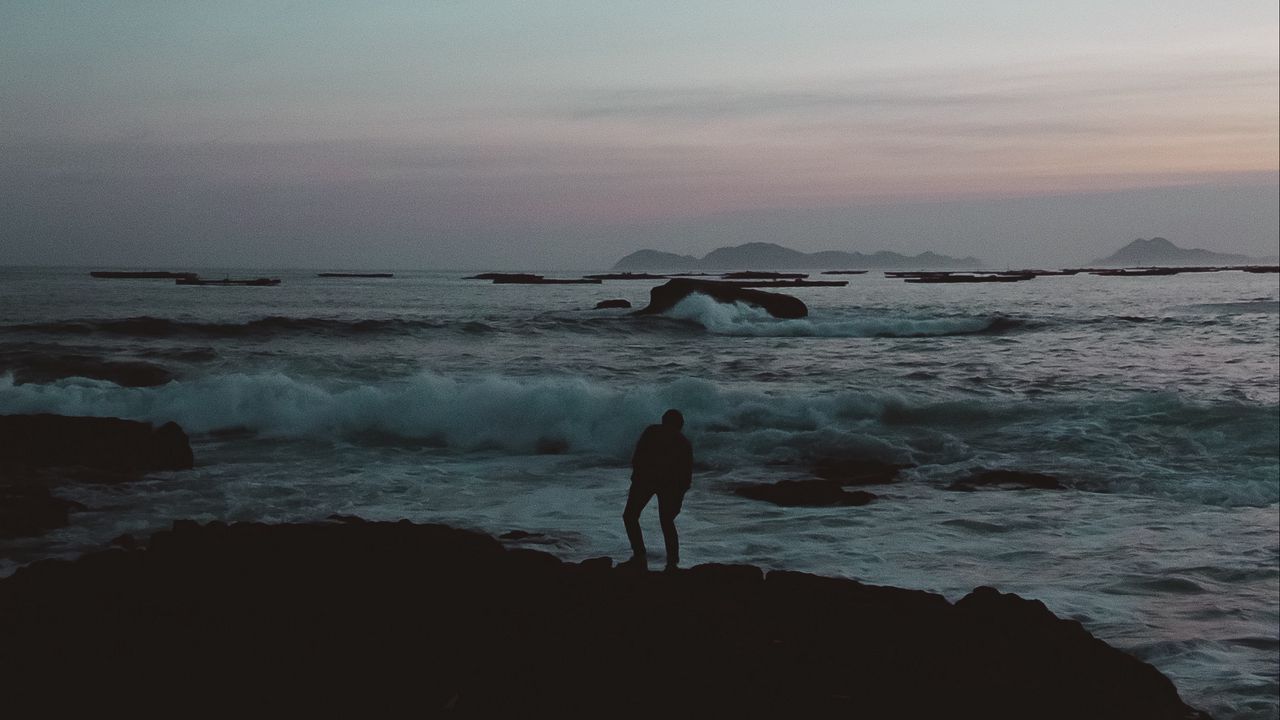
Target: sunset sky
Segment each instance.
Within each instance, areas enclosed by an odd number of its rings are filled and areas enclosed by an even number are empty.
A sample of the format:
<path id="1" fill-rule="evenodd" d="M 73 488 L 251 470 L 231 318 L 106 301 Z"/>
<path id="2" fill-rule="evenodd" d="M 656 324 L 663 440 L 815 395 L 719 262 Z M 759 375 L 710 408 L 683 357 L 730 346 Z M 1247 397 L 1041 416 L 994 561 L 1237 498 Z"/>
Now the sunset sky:
<path id="1" fill-rule="evenodd" d="M 639 246 L 695 254 L 738 240 L 774 240 L 798 249 L 933 251 L 977 255 L 991 262 L 1081 262 L 1136 238 L 1163 235 L 1182 245 L 1264 255 L 1275 253 L 1280 155 L 1280 23 L 1276 1 L 1026 2 L 388 2 L 375 4 L 228 2 L 0 3 L 0 264 L 138 263 L 443 268 L 489 266 L 604 266 Z"/>

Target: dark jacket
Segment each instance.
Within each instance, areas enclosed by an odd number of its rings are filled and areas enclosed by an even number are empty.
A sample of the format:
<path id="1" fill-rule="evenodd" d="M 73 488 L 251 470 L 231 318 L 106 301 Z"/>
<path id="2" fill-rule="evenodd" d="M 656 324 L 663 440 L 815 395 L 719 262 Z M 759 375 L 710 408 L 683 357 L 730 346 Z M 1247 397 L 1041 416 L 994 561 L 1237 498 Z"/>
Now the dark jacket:
<path id="1" fill-rule="evenodd" d="M 681 432 L 661 425 L 650 425 L 644 431 L 637 442 L 632 459 L 632 482 L 646 485 L 659 489 L 671 489 L 688 490 L 691 485 L 693 460 L 691 443 Z"/>

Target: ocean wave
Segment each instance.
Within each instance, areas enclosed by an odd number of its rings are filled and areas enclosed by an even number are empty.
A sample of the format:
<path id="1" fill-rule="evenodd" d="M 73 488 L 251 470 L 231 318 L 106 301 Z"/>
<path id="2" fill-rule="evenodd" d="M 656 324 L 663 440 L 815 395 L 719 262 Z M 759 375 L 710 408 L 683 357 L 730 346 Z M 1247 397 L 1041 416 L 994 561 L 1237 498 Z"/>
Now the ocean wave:
<path id="1" fill-rule="evenodd" d="M 1000 334 L 1028 327 L 1028 321 L 1003 315 L 936 317 L 932 318 L 896 317 L 845 319 L 813 318 L 782 320 L 772 317 L 765 310 L 741 303 L 722 303 L 701 294 L 691 294 L 664 314 L 668 317 L 695 323 L 716 334 L 742 336 L 783 337 L 896 338 L 904 338 Z"/>
<path id="2" fill-rule="evenodd" d="M 79 379 L 16 385 L 11 378 L 0 378 L 0 413 L 51 413 L 123 417 L 158 422 L 173 420 L 197 436 L 234 429 L 262 437 L 355 443 L 392 441 L 460 452 L 536 453 L 553 451 L 596 456 L 605 462 L 624 463 L 639 432 L 670 406 L 683 409 L 701 461 L 729 472 L 783 464 L 804 467 L 818 458 L 856 455 L 917 464 L 913 478 L 942 485 L 957 473 L 976 467 L 1004 467 L 1050 473 L 1077 489 L 1172 496 L 1215 505 L 1266 505 L 1280 501 L 1280 407 L 1239 402 L 1194 403 L 1166 394 L 1137 395 L 1123 400 L 998 401 L 956 397 L 941 399 L 855 391 L 787 395 L 756 387 L 724 386 L 695 378 L 625 388 L 576 377 L 448 377 L 432 374 L 365 384 L 335 384 L 277 373 L 221 375 L 132 389 L 101 381 Z"/>
<path id="3" fill-rule="evenodd" d="M 617 336 L 686 334 L 708 332 L 716 335 L 746 337 L 876 338 L 924 338 L 1003 335 L 1075 325 L 1113 326 L 1124 331 L 1136 324 L 1213 325 L 1224 321 L 1224 315 L 1277 312 L 1277 301 L 1256 301 L 1182 307 L 1191 314 L 1180 316 L 1017 317 L 1002 313 L 920 315 L 918 310 L 882 308 L 847 309 L 833 313 L 818 311 L 803 319 L 778 319 L 759 308 L 740 303 L 722 303 L 701 294 L 692 294 L 664 314 L 648 316 L 562 312 L 550 312 L 485 320 L 402 318 L 341 319 L 337 318 L 271 316 L 236 322 L 193 321 L 151 316 L 124 318 L 84 318 L 0 326 L 0 335 L 86 337 L 98 336 L 149 339 L 186 339 L 207 340 L 313 335 L 334 338 L 388 336 L 444 331 L 473 336 L 505 331 L 520 334 L 572 334 Z"/>
<path id="4" fill-rule="evenodd" d="M 1183 312 L 1207 313 L 1223 315 L 1250 314 L 1280 314 L 1280 300 L 1274 299 L 1256 298 L 1242 301 L 1211 303 L 1204 303 L 1175 306 L 1172 310 Z"/>
<path id="5" fill-rule="evenodd" d="M 595 335 L 633 335 L 637 333 L 683 333 L 695 328 L 722 335 L 774 337 L 899 338 L 1000 334 L 1033 326 L 1029 321 L 997 314 L 985 316 L 918 317 L 812 318 L 796 320 L 777 320 L 762 310 L 742 304 L 723 304 L 701 295 L 691 295 L 664 315 L 643 317 L 548 313 L 518 320 L 519 333 L 577 333 Z M 109 336 L 147 339 L 190 338 L 207 340 L 275 337 L 283 335 L 313 335 L 339 337 L 413 334 L 428 331 L 449 330 L 470 335 L 490 333 L 500 329 L 491 322 L 396 318 L 352 320 L 330 318 L 272 316 L 239 322 L 210 322 L 143 316 L 127 318 L 89 318 L 0 326 L 0 333 L 53 336 Z"/>
<path id="6" fill-rule="evenodd" d="M 338 336 L 411 333 L 426 330 L 454 328 L 467 333 L 485 332 L 492 329 L 490 325 L 475 321 L 454 324 L 437 320 L 396 318 L 351 320 L 329 318 L 272 316 L 241 322 L 212 322 L 179 320 L 148 316 L 117 319 L 81 319 L 2 326 L 0 332 L 74 336 L 105 335 L 145 338 L 193 337 L 206 338 L 268 337 L 283 334 L 316 334 Z"/>

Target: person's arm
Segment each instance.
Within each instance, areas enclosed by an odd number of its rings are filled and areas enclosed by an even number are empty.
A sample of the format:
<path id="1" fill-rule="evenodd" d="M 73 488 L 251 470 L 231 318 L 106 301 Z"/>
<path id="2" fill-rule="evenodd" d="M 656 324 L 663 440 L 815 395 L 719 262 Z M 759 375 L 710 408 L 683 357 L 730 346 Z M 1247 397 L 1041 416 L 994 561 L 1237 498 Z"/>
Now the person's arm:
<path id="1" fill-rule="evenodd" d="M 680 449 L 680 457 L 679 476 L 684 490 L 688 490 L 691 486 L 692 480 L 693 459 L 691 443 L 687 439 L 682 437 L 682 441 Z"/>
<path id="2" fill-rule="evenodd" d="M 636 476 L 650 465 L 652 460 L 651 456 L 652 452 L 650 448 L 653 427 L 651 426 L 645 429 L 638 440 L 634 449 L 631 461 L 632 473 L 632 479 L 635 480 Z"/>

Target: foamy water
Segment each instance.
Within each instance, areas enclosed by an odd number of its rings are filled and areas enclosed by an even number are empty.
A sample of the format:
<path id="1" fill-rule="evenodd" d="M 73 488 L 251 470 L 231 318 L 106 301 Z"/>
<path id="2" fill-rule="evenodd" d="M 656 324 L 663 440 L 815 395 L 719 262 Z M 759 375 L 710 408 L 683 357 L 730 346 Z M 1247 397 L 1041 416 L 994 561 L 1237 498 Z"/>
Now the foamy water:
<path id="1" fill-rule="evenodd" d="M 569 559 L 629 553 L 620 520 L 630 449 L 641 429 L 669 406 L 683 409 L 699 467 L 680 523 L 686 562 L 751 562 L 937 591 L 954 600 L 981 583 L 1042 599 L 1060 616 L 1078 618 L 1096 635 L 1153 663 L 1174 680 L 1187 700 L 1222 717 L 1275 717 L 1278 710 L 1280 431 L 1280 291 L 1276 276 L 1226 273 L 1147 278 L 1050 277 L 999 286 L 911 285 L 873 275 L 854 277 L 847 288 L 793 289 L 812 310 L 803 320 L 776 320 L 757 310 L 692 297 L 658 318 L 591 309 L 599 299 L 621 297 L 643 307 L 651 283 L 629 281 L 593 286 L 499 286 L 459 279 L 463 273 L 403 274 L 391 280 L 339 280 L 288 271 L 280 288 L 183 288 L 156 281 L 94 281 L 83 270 L 6 270 L 0 276 L 0 361 L 64 354 L 151 363 L 175 373 L 175 381 L 144 389 L 76 377 L 35 384 L 0 377 L 0 412 L 51 412 L 179 421 L 192 435 L 199 467 L 122 487 L 71 486 L 61 493 L 90 506 L 67 529 L 8 544 L 3 572 L 32 559 L 98 548 L 123 531 L 146 534 L 177 518 L 303 520 L 339 513 L 448 522 L 498 533 L 516 529 L 544 533 L 550 550 Z M 734 483 L 806 477 L 815 459 L 854 455 L 915 464 L 898 484 L 873 490 L 882 498 L 864 508 L 778 508 L 734 496 Z M 979 467 L 1053 473 L 1067 491 L 948 492 L 945 485 Z M 656 517 L 645 517 L 649 545 L 660 555 Z"/>

